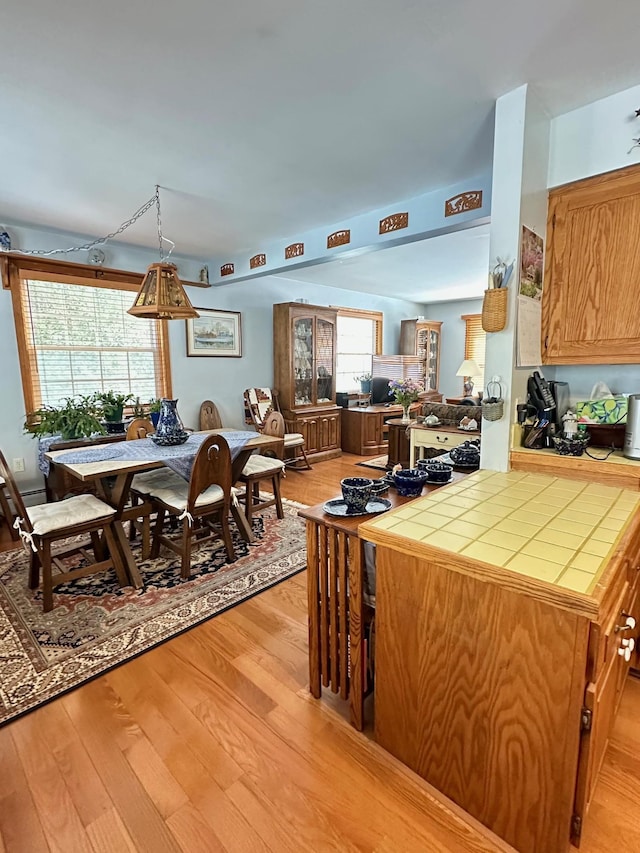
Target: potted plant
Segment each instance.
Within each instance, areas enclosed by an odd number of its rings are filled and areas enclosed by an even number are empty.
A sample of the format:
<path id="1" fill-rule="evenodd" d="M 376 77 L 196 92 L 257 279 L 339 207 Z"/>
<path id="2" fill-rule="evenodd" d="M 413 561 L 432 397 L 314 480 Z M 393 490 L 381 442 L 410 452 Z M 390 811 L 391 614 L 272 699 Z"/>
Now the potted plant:
<path id="1" fill-rule="evenodd" d="M 123 394 L 108 390 L 109 391 L 97 392 L 94 396 L 94 400 L 100 407 L 106 427 L 107 433 L 119 433 L 125 431 L 123 419 L 123 414 L 124 406 L 133 400 L 133 394 Z"/>
<path id="2" fill-rule="evenodd" d="M 154 427 L 157 427 L 158 421 L 160 415 L 161 407 L 161 398 L 152 398 L 149 402 L 148 407 L 149 415 L 151 420 Z"/>
<path id="3" fill-rule="evenodd" d="M 66 397 L 62 404 L 56 407 L 52 406 L 44 406 L 39 409 L 28 414 L 24 426 L 25 431 L 36 437 L 41 437 L 51 435 L 59 435 L 66 440 L 88 437 L 94 434 L 104 434 L 105 431 L 100 422 L 93 397 L 89 396 Z"/>
<path id="4" fill-rule="evenodd" d="M 367 372 L 359 376 L 355 377 L 356 381 L 360 382 L 361 389 L 361 393 L 365 394 L 367 393 L 371 393 L 372 374 Z"/>

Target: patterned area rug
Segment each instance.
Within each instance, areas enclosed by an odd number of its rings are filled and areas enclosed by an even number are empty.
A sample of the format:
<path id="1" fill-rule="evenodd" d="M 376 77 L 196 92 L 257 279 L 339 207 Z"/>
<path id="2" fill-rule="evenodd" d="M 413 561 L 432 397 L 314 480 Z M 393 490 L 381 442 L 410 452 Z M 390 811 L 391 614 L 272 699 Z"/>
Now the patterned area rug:
<path id="1" fill-rule="evenodd" d="M 372 457 L 369 459 L 356 463 L 356 465 L 361 466 L 367 468 L 371 468 L 379 470 L 386 471 L 388 468 L 387 464 L 388 456 L 386 453 L 385 455 L 376 457 Z"/>
<path id="2" fill-rule="evenodd" d="M 253 520 L 256 543 L 248 545 L 231 525 L 237 560 L 230 565 L 225 562 L 226 554 L 221 541 L 210 542 L 193 552 L 191 581 L 181 581 L 179 559 L 165 548 L 158 559 L 139 563 L 146 589 L 120 588 L 111 573 L 86 577 L 55 588 L 53 611 L 43 614 L 41 592 L 28 589 L 29 556 L 22 548 L 0 554 L 0 719 L 1 725 L 139 654 L 301 571 L 306 565 L 305 523 L 296 514 L 301 505 L 284 500 L 285 519 L 277 520 L 273 507 Z"/>

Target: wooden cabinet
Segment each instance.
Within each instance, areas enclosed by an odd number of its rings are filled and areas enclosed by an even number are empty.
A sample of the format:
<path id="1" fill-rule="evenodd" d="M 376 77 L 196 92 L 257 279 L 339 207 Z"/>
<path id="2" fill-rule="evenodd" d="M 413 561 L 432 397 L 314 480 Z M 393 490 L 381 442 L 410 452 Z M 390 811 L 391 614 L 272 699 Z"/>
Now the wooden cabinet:
<path id="1" fill-rule="evenodd" d="M 547 364 L 596 363 L 640 363 L 640 314 L 637 310 L 637 287 L 640 276 L 640 166 L 634 166 L 567 185 L 551 191 L 549 198 L 545 268 L 542 307 L 542 359 Z"/>
<path id="2" fill-rule="evenodd" d="M 345 452 L 366 456 L 372 456 L 382 454 L 387 450 L 388 442 L 388 429 L 385 422 L 402 416 L 402 406 L 384 406 L 351 407 L 342 409 L 342 434 L 341 438 L 342 448 Z M 415 415 L 421 408 L 421 403 L 413 403 L 409 410 Z"/>
<path id="3" fill-rule="evenodd" d="M 448 504 L 446 486 L 433 502 L 421 497 L 408 523 L 394 510 L 383 521 L 365 520 L 358 530 L 361 538 L 376 544 L 375 740 L 430 783 L 522 853 L 561 853 L 579 841 L 633 656 L 624 652 L 638 639 L 638 607 L 640 519 L 628 493 L 620 492 L 624 528 L 588 592 L 580 593 L 542 579 L 557 571 L 543 544 L 530 549 L 533 575 L 527 576 L 527 557 L 522 557 L 515 572 L 508 570 L 507 537 L 494 546 L 498 535 L 474 532 L 474 525 L 493 530 L 495 517 L 503 518 L 504 498 L 481 497 L 473 519 L 461 515 L 466 493 L 459 483 Z M 471 490 L 484 487 L 491 474 L 482 472 L 467 479 Z M 592 522 L 608 520 L 608 505 L 592 505 Z M 577 555 L 586 543 L 563 543 Z M 515 480 L 525 491 L 538 481 Z M 457 537 L 481 537 L 472 545 Z"/>
<path id="4" fill-rule="evenodd" d="M 418 459 L 427 458 L 444 453 L 470 439 L 476 439 L 480 437 L 480 432 L 465 432 L 456 427 L 445 426 L 433 427 L 418 425 L 413 425 L 410 431 L 410 462 L 413 467 Z"/>
<path id="5" fill-rule="evenodd" d="M 422 373 L 425 384 L 425 390 L 437 391 L 439 386 L 441 322 L 417 318 L 401 320 L 400 353 L 404 355 L 418 355 L 423 363 Z"/>
<path id="6" fill-rule="evenodd" d="M 333 309 L 293 302 L 273 305 L 274 371 L 274 385 L 278 392 L 280 406 L 289 432 L 301 432 L 305 438 L 305 449 L 308 456 L 317 460 L 340 455 L 340 408 L 336 406 L 335 388 L 336 332 L 337 312 Z"/>

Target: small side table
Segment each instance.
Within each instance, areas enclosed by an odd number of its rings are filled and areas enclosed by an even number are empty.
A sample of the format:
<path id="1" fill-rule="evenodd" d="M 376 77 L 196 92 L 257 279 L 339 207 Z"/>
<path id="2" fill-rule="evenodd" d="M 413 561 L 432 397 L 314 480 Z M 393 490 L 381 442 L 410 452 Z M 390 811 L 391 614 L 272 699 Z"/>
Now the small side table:
<path id="1" fill-rule="evenodd" d="M 388 466 L 392 467 L 399 463 L 404 468 L 410 468 L 410 440 L 407 433 L 408 424 L 403 422 L 401 418 L 395 418 L 387 421 L 389 441 L 388 450 Z"/>

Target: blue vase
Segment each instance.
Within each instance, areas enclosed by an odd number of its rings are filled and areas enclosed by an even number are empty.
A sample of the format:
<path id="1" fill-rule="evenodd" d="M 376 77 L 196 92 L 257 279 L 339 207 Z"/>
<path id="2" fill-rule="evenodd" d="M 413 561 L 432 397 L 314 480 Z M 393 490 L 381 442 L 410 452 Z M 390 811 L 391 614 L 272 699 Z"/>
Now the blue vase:
<path id="1" fill-rule="evenodd" d="M 177 400 L 172 400 L 164 398 L 161 401 L 161 406 L 158 421 L 153 439 L 156 444 L 165 445 L 176 445 L 184 443 L 188 437 L 177 410 Z"/>

